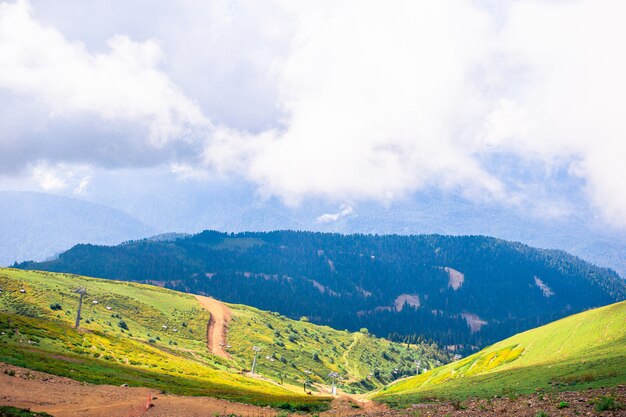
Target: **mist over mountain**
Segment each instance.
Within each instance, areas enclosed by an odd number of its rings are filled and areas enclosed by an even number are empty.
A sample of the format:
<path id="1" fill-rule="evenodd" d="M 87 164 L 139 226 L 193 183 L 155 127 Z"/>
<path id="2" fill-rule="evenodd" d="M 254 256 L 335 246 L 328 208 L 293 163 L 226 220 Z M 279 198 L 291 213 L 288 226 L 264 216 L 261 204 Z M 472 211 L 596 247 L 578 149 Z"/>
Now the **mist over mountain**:
<path id="1" fill-rule="evenodd" d="M 387 204 L 376 202 L 362 202 L 349 205 L 318 199 L 308 199 L 295 206 L 287 206 L 277 199 L 260 197 L 249 183 L 233 180 L 180 182 L 151 171 L 135 182 L 116 177 L 111 179 L 125 184 L 131 190 L 126 193 L 115 193 L 116 186 L 98 179 L 89 198 L 93 201 L 118 208 L 154 227 L 161 233 L 174 232 L 196 233 L 205 230 L 218 230 L 228 232 L 285 230 L 286 229 L 344 233 L 482 235 L 522 242 L 535 247 L 564 250 L 600 266 L 612 268 L 622 276 L 626 277 L 626 230 L 613 228 L 595 216 L 592 208 L 586 205 L 546 215 L 542 207 L 509 206 L 493 202 L 479 202 L 436 190 L 417 193 Z M 572 194 L 569 199 L 576 200 L 577 195 Z"/>
<path id="2" fill-rule="evenodd" d="M 127 181 L 130 191 L 124 195 L 114 193 L 115 188 L 101 184 L 100 191 L 88 196 L 94 204 L 81 200 L 39 193 L 0 193 L 2 207 L 4 243 L 0 258 L 4 264 L 31 259 L 42 260 L 79 243 L 112 244 L 131 239 L 145 238 L 158 233 L 196 233 L 206 229 L 230 232 L 279 230 L 284 229 L 343 233 L 485 235 L 525 243 L 535 247 L 564 250 L 597 265 L 613 269 L 626 277 L 626 235 L 622 231 L 606 227 L 584 208 L 576 212 L 547 218 L 530 214 L 523 209 L 490 203 L 479 203 L 439 192 L 421 193 L 388 205 L 372 202 L 340 207 L 336 204 L 320 200 L 310 200 L 292 208 L 275 199 L 262 199 L 255 195 L 251 186 L 235 181 L 202 183 L 188 182 L 175 186 L 156 174 L 147 187 L 138 185 L 148 182 L 145 178 L 134 184 Z M 21 224 L 32 229 L 56 231 L 42 239 L 35 233 L 24 234 Z M 103 211 L 116 220 L 100 220 L 97 215 Z M 55 207 L 45 208 L 44 200 L 57 202 Z M 69 213 L 62 209 L 61 202 L 74 207 Z M 72 217 L 77 221 L 55 220 L 57 215 L 61 219 Z M 59 221 L 63 226 L 56 232 Z M 48 245 L 47 238 L 55 241 Z"/>
<path id="3" fill-rule="evenodd" d="M 44 260 L 78 243 L 113 244 L 150 235 L 155 230 L 137 219 L 119 210 L 81 200 L 48 194 L 32 192 L 1 191 L 0 196 L 0 265 L 8 265 L 16 261 L 33 260 Z"/>

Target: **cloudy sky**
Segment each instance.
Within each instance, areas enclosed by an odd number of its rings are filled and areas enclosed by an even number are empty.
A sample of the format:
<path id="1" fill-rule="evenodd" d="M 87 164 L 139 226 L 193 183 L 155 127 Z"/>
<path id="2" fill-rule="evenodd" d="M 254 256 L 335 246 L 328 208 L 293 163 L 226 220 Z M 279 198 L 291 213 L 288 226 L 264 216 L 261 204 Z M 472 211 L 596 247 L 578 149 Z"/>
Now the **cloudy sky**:
<path id="1" fill-rule="evenodd" d="M 43 191 L 67 195 L 117 205 L 141 185 L 151 189 L 157 177 L 163 194 L 170 189 L 190 187 L 197 193 L 235 182 L 258 200 L 271 199 L 286 207 L 300 207 L 310 201 L 323 201 L 337 210 L 319 214 L 318 222 L 333 222 L 357 212 L 362 204 L 390 205 L 430 189 L 470 201 L 531 210 L 532 216 L 563 217 L 584 208 L 614 230 L 626 230 L 626 2 L 619 0 L 518 0 L 358 1 L 293 1 L 110 1 L 33 0 L 0 2 L 0 189 Z"/>

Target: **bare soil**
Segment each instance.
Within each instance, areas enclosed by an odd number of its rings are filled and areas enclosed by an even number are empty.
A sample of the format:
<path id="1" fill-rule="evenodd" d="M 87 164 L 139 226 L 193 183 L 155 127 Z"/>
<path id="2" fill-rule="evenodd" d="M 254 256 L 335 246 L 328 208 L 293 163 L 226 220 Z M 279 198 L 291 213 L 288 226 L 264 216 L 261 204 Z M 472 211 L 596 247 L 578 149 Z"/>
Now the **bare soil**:
<path id="1" fill-rule="evenodd" d="M 142 388 L 86 384 L 70 379 L 0 363 L 0 405 L 9 405 L 22 408 L 28 408 L 34 411 L 44 411 L 56 417 L 137 417 L 141 416 L 158 417 L 193 417 L 235 414 L 239 416 L 268 417 L 276 415 L 275 410 L 206 397 L 188 397 L 162 394 L 157 390 Z"/>
<path id="2" fill-rule="evenodd" d="M 197 417 L 227 416 L 231 415 L 251 417 L 274 417 L 279 413 L 275 410 L 206 397 L 188 397 L 163 394 L 153 389 L 88 384 L 57 376 L 0 363 L 0 405 L 7 405 L 47 412 L 56 417 Z M 365 399 L 361 396 L 342 396 L 332 401 L 331 410 L 318 414 L 322 417 L 491 417 L 509 416 L 516 417 L 536 417 L 540 415 L 551 417 L 587 416 L 596 417 L 626 417 L 626 408 L 599 412 L 595 410 L 594 401 L 601 397 L 614 397 L 618 403 L 626 404 L 626 386 L 621 385 L 616 387 L 572 392 L 534 394 L 510 398 L 495 398 L 487 400 L 470 400 L 459 403 L 443 402 L 413 405 L 407 409 L 397 410 Z"/>
<path id="3" fill-rule="evenodd" d="M 228 324 L 231 318 L 231 313 L 228 307 L 222 303 L 210 297 L 196 295 L 195 296 L 202 306 L 210 312 L 210 317 L 207 328 L 207 345 L 210 352 L 218 356 L 225 358 L 230 359 L 230 356 L 226 350 L 227 342 L 227 336 Z"/>

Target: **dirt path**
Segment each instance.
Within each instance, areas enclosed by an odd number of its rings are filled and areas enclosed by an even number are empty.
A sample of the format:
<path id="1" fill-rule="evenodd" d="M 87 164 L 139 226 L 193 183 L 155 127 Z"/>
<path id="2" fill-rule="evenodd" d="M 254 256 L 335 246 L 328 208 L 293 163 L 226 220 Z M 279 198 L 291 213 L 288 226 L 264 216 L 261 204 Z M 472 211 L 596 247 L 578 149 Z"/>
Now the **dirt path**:
<path id="1" fill-rule="evenodd" d="M 343 417 L 360 416 L 376 417 L 381 416 L 400 417 L 401 413 L 397 413 L 392 410 L 386 405 L 373 402 L 362 398 L 362 396 L 346 395 L 342 395 L 332 401 L 330 410 L 318 414 L 322 417 Z"/>
<path id="2" fill-rule="evenodd" d="M 231 313 L 227 306 L 220 302 L 210 297 L 195 295 L 196 298 L 204 308 L 210 312 L 210 319 L 207 328 L 207 344 L 209 351 L 218 356 L 229 359 L 231 357 L 225 349 L 227 345 L 227 334 L 228 324 L 231 318 Z"/>
<path id="3" fill-rule="evenodd" d="M 275 410 L 206 397 L 188 397 L 173 395 L 164 395 L 153 389 L 102 385 L 92 385 L 57 376 L 0 363 L 0 405 L 7 405 L 47 412 L 56 417 L 193 417 L 234 414 L 239 416 L 270 417 L 277 415 Z M 153 405 L 146 411 L 148 397 Z"/>

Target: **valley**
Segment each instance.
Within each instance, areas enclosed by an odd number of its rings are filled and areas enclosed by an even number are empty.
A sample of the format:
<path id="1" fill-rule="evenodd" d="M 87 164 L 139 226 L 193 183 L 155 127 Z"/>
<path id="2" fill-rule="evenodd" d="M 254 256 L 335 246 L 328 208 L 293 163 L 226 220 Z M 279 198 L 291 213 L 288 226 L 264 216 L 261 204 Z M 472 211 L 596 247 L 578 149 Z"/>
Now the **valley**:
<path id="1" fill-rule="evenodd" d="M 2 269 L 0 273 L 0 328 L 0 361 L 56 374 L 91 383 L 124 384 L 149 387 L 183 395 L 204 395 L 256 404 L 312 409 L 323 408 L 329 399 L 322 394 L 330 392 L 328 374 L 336 371 L 341 377 L 341 390 L 358 393 L 379 387 L 404 375 L 415 373 L 414 362 L 420 360 L 428 367 L 446 359 L 447 355 L 432 344 L 400 345 L 362 333 L 353 334 L 315 325 L 304 320 L 294 321 L 277 314 L 239 305 L 224 305 L 212 299 L 207 311 L 207 299 L 152 286 L 60 274 Z M 225 346 L 220 346 L 219 338 L 206 338 L 224 331 L 224 327 L 211 333 L 211 312 L 216 313 L 216 306 L 230 313 Z M 78 295 L 73 291 L 78 285 L 87 289 L 79 329 L 74 329 Z M 250 374 L 255 345 L 259 351 L 255 379 Z M 306 390 L 320 395 L 305 395 L 303 386 L 306 382 Z M 214 320 L 217 325 L 226 323 L 223 318 Z"/>
<path id="2" fill-rule="evenodd" d="M 392 336 L 401 343 L 378 337 L 364 326 L 354 332 L 314 323 L 321 320 L 309 308 L 336 315 L 361 296 L 361 307 L 356 317 L 399 320 L 415 329 L 429 331 L 414 319 L 427 308 L 440 307 L 427 312 L 449 324 L 455 316 L 442 314 L 475 303 L 481 287 L 475 267 L 450 258 L 450 245 L 468 242 L 430 237 L 422 239 L 438 246 L 422 249 L 424 259 L 434 250 L 433 263 L 410 266 L 421 273 L 411 285 L 389 271 L 388 256 L 398 257 L 402 249 L 388 243 L 369 255 L 357 286 L 344 269 L 354 268 L 352 251 L 332 249 L 326 235 L 313 246 L 301 245 L 312 237 L 298 235 L 300 263 L 320 276 L 302 271 L 281 276 L 264 258 L 275 256 L 275 246 L 289 257 L 288 235 L 278 235 L 281 246 L 267 237 L 211 235 L 210 244 L 205 233 L 189 248 L 188 236 L 171 240 L 130 242 L 117 247 L 79 246 L 42 266 L 98 265 L 109 271 L 116 261 L 133 261 L 145 266 L 152 250 L 159 249 L 159 270 L 167 271 L 168 258 L 179 244 L 186 252 L 203 250 L 209 262 L 220 262 L 203 278 L 212 285 L 217 281 L 228 289 L 257 283 L 249 288 L 262 300 L 267 300 L 271 288 L 289 308 L 301 303 L 299 318 L 188 292 L 185 282 L 200 283 L 196 274 L 192 281 L 156 274 L 140 281 L 88 277 L 71 273 L 30 270 L 35 264 L 20 265 L 28 269 L 0 268 L 0 362 L 4 368 L 2 378 L 16 381 L 0 390 L 4 403 L 65 416 L 146 415 L 207 415 L 273 416 L 291 412 L 333 416 L 480 415 L 514 407 L 517 415 L 533 416 L 575 397 L 572 410 L 587 410 L 599 398 L 610 398 L 621 413 L 626 377 L 626 301 L 584 311 L 511 336 L 464 358 L 462 342 L 444 347 L 424 337 Z M 547 253 L 509 243 L 475 238 L 471 242 L 492 254 L 505 250 L 509 262 L 522 252 L 526 259 L 509 279 L 528 275 L 526 300 L 545 311 L 534 311 L 537 322 L 583 307 L 582 300 L 568 290 L 568 285 L 587 286 L 587 302 L 622 298 L 622 284 L 608 272 L 560 253 Z M 466 332 L 450 333 L 450 340 L 486 340 L 469 338 L 498 323 L 485 314 L 458 309 L 456 330 L 466 325 Z M 370 283 L 375 271 L 385 271 L 399 294 L 388 298 Z M 179 251 L 174 267 L 192 271 L 195 265 Z M 306 251 L 325 243 L 313 256 L 321 265 L 307 262 Z M 371 298 L 388 301 L 385 306 L 367 309 Z M 486 278 L 495 293 L 512 281 L 496 283 Z M 445 250 L 445 262 L 458 268 L 436 265 Z M 507 311 L 517 311 L 515 298 L 509 301 Z M 249 261 L 243 273 L 236 272 L 240 262 Z M 551 259 L 549 267 L 540 263 L 542 256 Z M 312 288 L 303 295 L 298 291 L 308 284 Z M 484 312 L 503 308 L 492 304 Z M 332 395 L 332 384 L 337 384 L 337 395 Z M 218 295 L 224 287 L 212 287 Z M 354 284 L 356 292 L 346 292 Z M 115 261 L 107 252 L 116 253 Z"/>
<path id="3" fill-rule="evenodd" d="M 305 317 L 313 323 L 356 332 L 363 328 L 375 335 L 404 343 L 434 341 L 454 354 L 467 354 L 517 333 L 587 309 L 622 300 L 626 297 L 626 282 L 613 271 L 595 266 L 561 251 L 545 250 L 483 236 L 397 235 L 349 235 L 287 231 L 229 234 L 206 230 L 199 234 L 162 240 L 139 240 L 115 246 L 78 245 L 47 262 L 18 264 L 17 268 L 44 270 L 153 284 L 180 291 L 210 296 L 227 302 L 247 305 L 276 312 L 295 320 Z"/>

